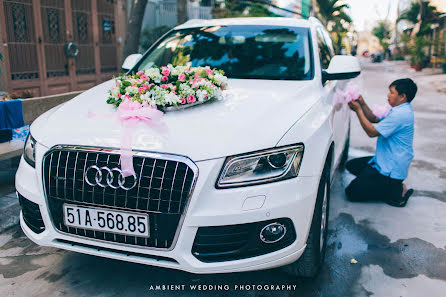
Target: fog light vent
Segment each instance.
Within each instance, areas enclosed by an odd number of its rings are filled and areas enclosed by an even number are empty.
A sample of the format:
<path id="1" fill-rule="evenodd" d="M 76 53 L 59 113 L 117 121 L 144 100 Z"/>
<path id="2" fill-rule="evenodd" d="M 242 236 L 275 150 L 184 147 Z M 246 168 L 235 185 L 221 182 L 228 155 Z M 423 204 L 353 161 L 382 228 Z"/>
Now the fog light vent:
<path id="1" fill-rule="evenodd" d="M 285 236 L 286 232 L 286 227 L 279 223 L 275 222 L 265 226 L 261 231 L 260 234 L 260 239 L 265 243 L 273 243 L 277 242 L 283 238 Z"/>

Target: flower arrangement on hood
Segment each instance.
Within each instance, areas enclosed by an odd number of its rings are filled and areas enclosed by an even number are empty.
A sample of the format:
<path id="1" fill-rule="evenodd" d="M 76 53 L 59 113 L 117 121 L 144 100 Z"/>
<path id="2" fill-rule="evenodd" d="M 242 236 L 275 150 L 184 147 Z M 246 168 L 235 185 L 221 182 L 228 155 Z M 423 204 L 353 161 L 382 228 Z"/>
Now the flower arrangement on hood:
<path id="1" fill-rule="evenodd" d="M 215 98 L 221 99 L 223 90 L 227 88 L 228 80 L 224 74 L 223 70 L 212 69 L 208 66 L 204 67 L 175 66 L 170 65 L 159 67 L 154 67 L 129 75 L 122 75 L 114 79 L 115 83 L 109 92 L 107 103 L 115 105 L 117 108 L 124 101 L 128 100 L 138 102 L 142 106 L 162 109 L 167 107 L 187 105 L 192 103 L 208 101 Z"/>

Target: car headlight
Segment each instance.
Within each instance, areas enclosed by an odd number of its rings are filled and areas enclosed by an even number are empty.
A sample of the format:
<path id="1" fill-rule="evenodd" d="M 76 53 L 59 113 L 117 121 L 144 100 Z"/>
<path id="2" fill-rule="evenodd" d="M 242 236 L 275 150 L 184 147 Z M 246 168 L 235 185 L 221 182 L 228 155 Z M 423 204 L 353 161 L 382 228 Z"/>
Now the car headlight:
<path id="1" fill-rule="evenodd" d="M 264 183 L 282 180 L 297 177 L 302 159 L 304 148 L 303 144 L 288 146 L 250 153 L 236 156 L 228 157 L 225 162 L 222 169 L 216 184 L 216 188 L 224 188 L 244 186 Z"/>
<path id="2" fill-rule="evenodd" d="M 33 167 L 35 167 L 35 146 L 36 142 L 34 138 L 32 136 L 30 132 L 25 143 L 24 149 L 24 153 L 23 155 L 26 162 Z"/>

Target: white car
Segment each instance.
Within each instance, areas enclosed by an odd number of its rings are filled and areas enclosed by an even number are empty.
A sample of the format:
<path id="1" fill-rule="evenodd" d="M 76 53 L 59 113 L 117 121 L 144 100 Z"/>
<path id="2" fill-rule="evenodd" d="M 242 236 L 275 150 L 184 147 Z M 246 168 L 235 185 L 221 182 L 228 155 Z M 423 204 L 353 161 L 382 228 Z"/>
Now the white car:
<path id="1" fill-rule="evenodd" d="M 108 81 L 45 113 L 33 123 L 16 176 L 16 187 L 21 206 L 20 223 L 25 234 L 35 243 L 98 256 L 198 273 L 220 273 L 256 270 L 284 266 L 292 275 L 315 276 L 324 258 L 327 233 L 330 185 L 335 169 L 346 155 L 349 136 L 349 110 L 345 102 L 334 100 L 334 93 L 345 85 L 345 81 L 361 73 L 357 59 L 350 56 L 335 56 L 329 35 L 317 19 L 304 20 L 289 18 L 235 18 L 231 19 L 192 20 L 169 31 L 130 68 L 132 57 L 124 63 L 133 73 L 155 65 L 184 64 L 223 69 L 230 83 L 223 100 L 165 113 L 163 119 L 166 129 L 161 132 L 144 125 L 137 127 L 133 138 L 133 161 L 136 174 L 123 179 L 120 163 L 121 126 L 118 121 L 103 116 L 88 118 L 89 111 L 111 113 L 114 107 L 105 103 L 113 81 Z"/>

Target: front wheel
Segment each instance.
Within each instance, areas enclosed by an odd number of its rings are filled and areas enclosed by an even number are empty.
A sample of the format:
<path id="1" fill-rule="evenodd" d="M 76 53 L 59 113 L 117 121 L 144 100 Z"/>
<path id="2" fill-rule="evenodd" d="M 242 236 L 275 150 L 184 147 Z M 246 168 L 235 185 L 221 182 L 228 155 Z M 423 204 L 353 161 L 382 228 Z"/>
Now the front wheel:
<path id="1" fill-rule="evenodd" d="M 294 276 L 307 277 L 311 278 L 316 276 L 322 265 L 325 255 L 328 225 L 330 189 L 330 184 L 329 167 L 326 165 L 323 172 L 318 189 L 318 192 L 313 216 L 309 234 L 307 240 L 307 245 L 305 251 L 297 261 L 282 268 L 289 274 Z"/>

